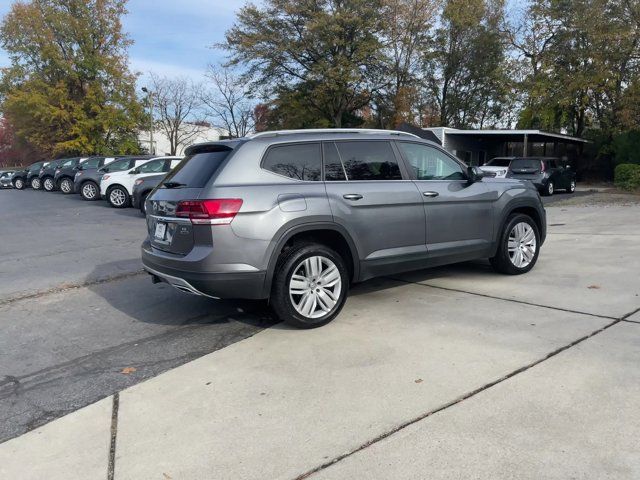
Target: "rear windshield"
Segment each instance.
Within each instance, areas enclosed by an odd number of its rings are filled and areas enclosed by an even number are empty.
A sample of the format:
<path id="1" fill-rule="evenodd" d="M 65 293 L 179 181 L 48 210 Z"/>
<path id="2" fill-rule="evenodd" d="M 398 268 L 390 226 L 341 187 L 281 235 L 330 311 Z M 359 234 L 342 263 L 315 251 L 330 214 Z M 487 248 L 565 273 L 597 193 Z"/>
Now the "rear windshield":
<path id="1" fill-rule="evenodd" d="M 510 163 L 511 163 L 511 159 L 499 158 L 495 158 L 491 160 L 485 165 L 489 166 L 500 167 L 509 167 Z"/>
<path id="2" fill-rule="evenodd" d="M 165 179 L 161 188 L 166 188 L 165 184 L 171 184 L 177 187 L 192 188 L 203 188 L 230 153 L 232 149 L 226 146 L 220 146 L 212 151 L 211 149 L 203 152 L 197 152 L 187 156 L 181 162 Z"/>
<path id="3" fill-rule="evenodd" d="M 510 165 L 512 170 L 520 169 L 535 170 L 539 170 L 541 166 L 541 161 L 537 159 L 514 159 Z"/>

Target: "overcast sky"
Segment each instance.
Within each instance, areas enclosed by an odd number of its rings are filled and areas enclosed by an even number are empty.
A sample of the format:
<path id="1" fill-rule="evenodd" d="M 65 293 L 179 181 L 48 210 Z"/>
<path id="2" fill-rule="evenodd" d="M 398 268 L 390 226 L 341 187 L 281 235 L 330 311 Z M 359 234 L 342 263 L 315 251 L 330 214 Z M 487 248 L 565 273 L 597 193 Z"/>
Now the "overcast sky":
<path id="1" fill-rule="evenodd" d="M 246 0 L 130 0 L 128 4 L 129 13 L 123 20 L 124 29 L 134 41 L 130 51 L 130 61 L 132 70 L 145 74 L 150 71 L 169 76 L 186 76 L 200 81 L 208 63 L 223 60 L 224 53 L 208 47 L 224 40 L 224 33 L 233 23 L 236 11 L 244 4 Z M 4 16 L 9 11 L 12 0 L 0 0 L 0 15 Z M 0 49 L 0 66 L 7 66 L 9 62 L 6 53 Z"/>

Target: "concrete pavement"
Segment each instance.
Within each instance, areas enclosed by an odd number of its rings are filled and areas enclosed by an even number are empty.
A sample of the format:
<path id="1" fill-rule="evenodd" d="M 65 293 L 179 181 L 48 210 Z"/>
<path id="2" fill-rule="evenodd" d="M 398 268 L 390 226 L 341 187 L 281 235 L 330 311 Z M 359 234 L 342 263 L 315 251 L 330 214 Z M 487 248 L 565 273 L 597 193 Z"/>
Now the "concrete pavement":
<path id="1" fill-rule="evenodd" d="M 113 469 L 115 479 L 190 478 L 476 478 L 637 478 L 640 468 L 634 446 L 640 415 L 637 366 L 640 324 L 640 283 L 638 269 L 639 207 L 600 208 L 549 208 L 550 233 L 536 268 L 524 277 L 504 277 L 492 274 L 482 262 L 373 281 L 355 288 L 341 316 L 330 325 L 313 331 L 297 331 L 277 326 L 120 392 L 117 398 L 117 415 L 89 414 L 84 409 L 0 446 L 0 478 L 39 478 L 44 470 L 53 478 L 98 478 L 81 472 Z M 74 447 L 83 423 L 114 425 L 114 456 L 104 444 L 104 430 L 96 430 L 81 451 Z M 44 430 L 56 438 L 55 447 L 36 441 Z M 96 470 L 96 451 L 105 459 Z M 93 420 L 70 421 L 86 414 Z M 28 450 L 29 464 L 20 461 Z"/>

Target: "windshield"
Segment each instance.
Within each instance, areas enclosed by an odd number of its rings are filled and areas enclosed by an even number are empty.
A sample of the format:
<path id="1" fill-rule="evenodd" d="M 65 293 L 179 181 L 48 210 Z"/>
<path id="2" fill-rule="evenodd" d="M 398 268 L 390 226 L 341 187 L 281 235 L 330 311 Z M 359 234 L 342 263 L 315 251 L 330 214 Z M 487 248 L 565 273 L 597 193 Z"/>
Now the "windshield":
<path id="1" fill-rule="evenodd" d="M 116 172 L 125 170 L 129 168 L 132 163 L 132 159 L 121 159 L 123 160 L 118 160 L 108 164 L 101 170 L 112 172 Z"/>
<path id="2" fill-rule="evenodd" d="M 511 163 L 511 170 L 522 170 L 524 169 L 529 170 L 533 170 L 538 171 L 541 167 L 541 161 L 537 159 L 514 159 Z"/>
<path id="3" fill-rule="evenodd" d="M 210 147 L 207 151 L 194 153 L 186 157 L 166 178 L 163 182 L 162 188 L 188 187 L 189 188 L 203 188 L 209 180 L 228 156 L 232 149 L 223 145 Z"/>
<path id="4" fill-rule="evenodd" d="M 487 163 L 486 166 L 499 167 L 509 167 L 510 163 L 511 163 L 511 159 L 503 158 L 494 158 Z"/>

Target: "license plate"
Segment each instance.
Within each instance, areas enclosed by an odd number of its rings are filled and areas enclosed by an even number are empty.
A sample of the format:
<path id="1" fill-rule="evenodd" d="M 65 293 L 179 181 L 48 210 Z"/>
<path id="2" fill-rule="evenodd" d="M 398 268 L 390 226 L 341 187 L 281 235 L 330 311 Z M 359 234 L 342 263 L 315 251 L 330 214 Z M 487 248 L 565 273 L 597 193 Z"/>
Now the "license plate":
<path id="1" fill-rule="evenodd" d="M 165 223 L 158 222 L 156 225 L 155 230 L 154 237 L 158 240 L 164 240 L 165 238 L 167 224 Z"/>

